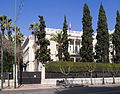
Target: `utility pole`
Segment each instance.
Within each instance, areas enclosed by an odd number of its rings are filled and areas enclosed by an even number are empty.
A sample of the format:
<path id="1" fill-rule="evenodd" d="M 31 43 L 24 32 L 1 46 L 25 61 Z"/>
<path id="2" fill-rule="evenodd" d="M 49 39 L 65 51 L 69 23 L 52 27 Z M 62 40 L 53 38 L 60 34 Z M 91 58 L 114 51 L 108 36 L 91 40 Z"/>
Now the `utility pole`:
<path id="1" fill-rule="evenodd" d="M 2 32 L 1 34 L 1 91 L 3 88 L 3 36 L 4 36 Z"/>
<path id="2" fill-rule="evenodd" d="M 14 21 L 15 31 L 15 35 L 14 44 L 15 42 L 14 49 L 14 61 L 13 70 L 14 84 L 14 88 L 16 88 L 17 74 L 17 68 L 16 63 L 17 65 L 16 52 L 16 34 L 17 34 L 16 30 L 16 26 L 19 15 L 20 16 L 23 5 L 24 7 L 23 0 L 19 0 L 21 1 L 20 4 L 18 11 L 18 15 L 17 12 L 17 0 L 14 0 Z"/>
<path id="3" fill-rule="evenodd" d="M 16 76 L 17 78 L 16 73 L 16 0 L 14 0 L 14 20 L 15 32 L 15 36 L 14 43 L 15 41 L 14 50 L 14 60 L 13 71 L 14 75 L 13 73 L 14 79 L 14 88 L 16 88 Z"/>

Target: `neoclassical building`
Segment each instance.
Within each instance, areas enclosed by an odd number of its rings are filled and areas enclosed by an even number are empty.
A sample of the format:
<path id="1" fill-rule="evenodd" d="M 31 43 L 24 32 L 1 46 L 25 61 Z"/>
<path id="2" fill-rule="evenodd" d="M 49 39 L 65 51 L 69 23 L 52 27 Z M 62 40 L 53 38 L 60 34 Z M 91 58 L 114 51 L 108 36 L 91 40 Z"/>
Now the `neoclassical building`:
<path id="1" fill-rule="evenodd" d="M 30 35 L 31 36 L 26 37 L 24 41 L 22 46 L 23 48 L 23 63 L 25 63 L 27 65 L 26 70 L 27 71 L 36 71 L 36 68 L 37 66 L 37 70 L 40 71 L 41 69 L 41 63 L 36 62 L 35 58 L 34 43 L 34 36 Z M 71 61 L 75 62 L 79 62 L 80 58 L 79 51 L 82 45 L 81 44 L 82 39 L 81 37 L 83 33 L 82 31 L 74 31 L 70 30 L 72 31 L 68 31 L 69 39 L 71 39 L 71 41 L 69 43 L 68 51 L 70 54 Z M 63 30 L 61 29 L 56 29 L 50 28 L 46 28 L 46 38 L 50 40 L 50 43 L 50 46 L 49 46 L 51 53 L 51 59 L 54 61 L 58 61 L 57 52 L 58 54 L 56 46 L 57 44 L 56 42 L 49 39 L 52 37 L 49 35 L 53 34 L 57 34 L 55 33 L 60 32 Z M 97 41 L 96 38 L 97 33 L 94 33 L 93 38 L 94 38 L 93 43 L 93 51 L 95 51 L 95 45 Z M 110 56 L 110 60 L 111 58 L 111 54 L 109 54 Z M 112 33 L 109 30 L 110 34 Z M 111 48 L 110 49 L 111 51 Z"/>

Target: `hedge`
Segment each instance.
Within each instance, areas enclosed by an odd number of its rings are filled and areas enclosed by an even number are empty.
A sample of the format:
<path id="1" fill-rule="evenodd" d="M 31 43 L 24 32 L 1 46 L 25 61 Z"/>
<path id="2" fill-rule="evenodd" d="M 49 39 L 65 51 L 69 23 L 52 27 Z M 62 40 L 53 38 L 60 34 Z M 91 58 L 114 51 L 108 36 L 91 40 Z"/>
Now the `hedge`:
<path id="1" fill-rule="evenodd" d="M 68 72 L 68 68 L 70 68 L 70 72 L 88 72 L 89 69 L 90 71 L 90 69 L 95 72 L 103 72 L 103 66 L 104 68 L 104 72 L 120 72 L 120 64 L 116 64 L 104 63 L 97 63 L 91 62 L 93 63 L 86 62 L 82 63 L 84 62 L 63 62 L 53 61 L 55 62 L 50 62 L 46 64 L 46 72 L 61 72 L 60 68 L 64 69 L 67 73 Z"/>

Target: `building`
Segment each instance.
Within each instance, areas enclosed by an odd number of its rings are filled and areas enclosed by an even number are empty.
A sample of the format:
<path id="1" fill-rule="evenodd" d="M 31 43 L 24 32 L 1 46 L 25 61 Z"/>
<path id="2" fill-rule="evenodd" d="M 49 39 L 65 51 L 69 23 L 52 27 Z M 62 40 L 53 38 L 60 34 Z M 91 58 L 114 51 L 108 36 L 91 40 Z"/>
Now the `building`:
<path id="1" fill-rule="evenodd" d="M 35 63 L 35 59 L 34 48 L 33 43 L 34 45 L 34 36 L 31 35 L 31 36 L 26 37 L 23 43 L 23 61 L 26 65 L 27 63 L 26 71 L 34 71 L 35 69 L 35 65 L 36 67 Z M 79 62 L 79 50 L 81 46 L 81 41 L 82 31 L 78 32 L 80 31 L 68 31 L 69 36 L 70 34 L 69 38 L 72 40 L 69 42 L 69 46 L 68 50 L 71 56 L 71 61 L 77 62 L 78 60 Z M 57 51 L 56 44 L 58 44 L 54 41 L 51 41 L 50 38 L 52 37 L 49 35 L 54 34 L 58 32 L 60 32 L 63 30 L 59 29 L 46 28 L 46 38 L 50 40 L 50 46 L 49 47 L 51 51 L 51 58 L 53 61 L 57 61 L 58 60 L 57 53 L 58 53 Z M 36 65 L 38 66 L 38 70 L 40 70 L 40 66 L 42 65 Z"/>
<path id="2" fill-rule="evenodd" d="M 27 65 L 26 70 L 27 71 L 37 71 L 35 70 L 37 66 L 37 70 L 39 70 L 40 72 L 41 68 L 41 63 L 36 62 L 35 60 L 35 56 L 34 45 L 33 46 L 34 42 L 34 36 L 31 35 L 31 36 L 26 37 L 23 43 L 23 63 Z M 71 39 L 71 41 L 69 43 L 68 51 L 70 54 L 71 61 L 75 62 L 79 62 L 80 60 L 79 51 L 81 47 L 81 43 L 82 39 L 81 37 L 83 33 L 82 31 L 68 31 L 69 39 Z M 50 38 L 52 37 L 49 35 L 54 34 L 58 32 L 61 32 L 62 30 L 63 29 L 58 29 L 46 28 L 46 38 L 50 40 L 50 46 L 49 47 L 51 51 L 51 59 L 54 61 L 58 61 L 57 52 L 58 54 L 56 46 L 58 44 L 54 41 L 51 41 Z M 94 33 L 93 38 L 94 38 L 93 43 L 93 51 L 95 51 L 95 45 L 97 41 L 96 38 L 97 33 Z M 110 55 L 110 61 L 111 59 L 111 53 Z M 110 49 L 112 50 L 111 47 Z"/>

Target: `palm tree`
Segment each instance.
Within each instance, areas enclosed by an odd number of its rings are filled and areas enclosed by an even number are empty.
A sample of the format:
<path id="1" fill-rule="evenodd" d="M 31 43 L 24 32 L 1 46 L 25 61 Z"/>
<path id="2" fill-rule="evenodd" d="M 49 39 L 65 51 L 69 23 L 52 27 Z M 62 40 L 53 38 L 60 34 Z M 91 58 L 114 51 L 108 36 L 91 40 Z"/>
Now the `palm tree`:
<path id="1" fill-rule="evenodd" d="M 4 37 L 5 25 L 6 27 L 7 16 L 1 15 L 0 16 L 0 21 L 2 34 Z"/>
<path id="2" fill-rule="evenodd" d="M 12 51 L 12 47 L 11 42 L 10 42 L 4 38 L 5 30 L 6 29 L 9 34 L 9 37 L 8 35 L 9 40 L 12 40 L 12 37 L 10 37 L 10 33 L 11 35 L 10 31 L 9 27 L 10 29 L 10 25 L 12 22 L 12 20 L 8 18 L 8 17 L 4 15 L 0 15 L 0 22 L 2 34 L 1 35 L 1 74 L 3 74 L 3 50 L 5 51 L 5 55 L 4 56 L 8 57 L 7 58 L 7 62 L 10 62 L 11 60 L 10 56 L 11 58 L 12 56 L 13 55 L 11 51 Z M 10 63 L 8 63 L 8 71 L 10 71 Z M 8 78 L 8 87 L 9 85 L 9 77 Z M 3 81 L 1 84 L 3 88 Z M 2 77 L 1 77 L 2 79 L 4 78 Z M 7 75 L 9 76 L 9 74 Z M 6 65 L 5 66 L 6 68 Z"/>
<path id="3" fill-rule="evenodd" d="M 13 64 L 14 50 L 13 42 L 7 39 L 4 39 L 3 41 L 3 45 L 4 49 L 3 47 L 5 61 L 3 65 L 4 65 L 4 71 L 8 72 L 8 76 L 7 75 L 8 79 L 8 88 L 10 85 L 10 80 L 9 76 L 10 78 L 10 73 L 9 73 L 12 69 L 12 66 L 11 65 Z"/>
<path id="4" fill-rule="evenodd" d="M 0 15 L 0 20 L 1 34 L 1 88 L 3 88 L 3 40 L 5 28 L 6 22 L 7 17 L 3 15 Z"/>
<path id="5" fill-rule="evenodd" d="M 39 27 L 39 26 L 37 22 L 32 23 L 34 24 L 30 24 L 29 30 L 32 30 L 32 34 L 34 35 L 34 52 L 36 52 L 36 42 L 37 34 Z"/>
<path id="6" fill-rule="evenodd" d="M 38 30 L 40 28 L 37 22 L 32 23 L 34 24 L 30 24 L 29 30 L 32 30 L 32 34 L 34 35 L 34 45 L 33 43 L 34 50 L 34 54 L 36 51 L 36 46 L 37 48 L 36 41 Z M 35 69 L 33 70 L 38 71 L 38 65 L 37 60 L 34 60 L 35 64 Z"/>
<path id="7" fill-rule="evenodd" d="M 21 65 L 22 53 L 22 49 L 21 45 L 24 38 L 23 34 L 20 32 L 20 28 L 16 26 L 12 26 L 14 27 L 12 28 L 15 33 L 15 28 L 16 30 L 16 46 L 17 60 L 18 70 L 19 70 L 21 66 L 19 65 Z"/>
<path id="8" fill-rule="evenodd" d="M 7 17 L 7 22 L 6 27 L 8 39 L 11 41 L 13 41 L 12 34 L 12 26 L 9 26 L 12 24 L 12 20 L 8 18 Z"/>
<path id="9" fill-rule="evenodd" d="M 62 61 L 62 51 L 63 39 L 62 32 L 55 34 L 51 34 L 51 36 L 50 40 L 57 42 L 57 45 L 56 46 L 58 51 L 58 55 L 59 61 Z"/>

